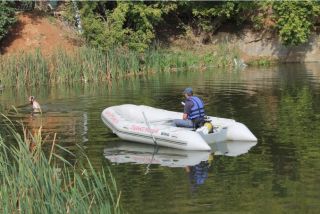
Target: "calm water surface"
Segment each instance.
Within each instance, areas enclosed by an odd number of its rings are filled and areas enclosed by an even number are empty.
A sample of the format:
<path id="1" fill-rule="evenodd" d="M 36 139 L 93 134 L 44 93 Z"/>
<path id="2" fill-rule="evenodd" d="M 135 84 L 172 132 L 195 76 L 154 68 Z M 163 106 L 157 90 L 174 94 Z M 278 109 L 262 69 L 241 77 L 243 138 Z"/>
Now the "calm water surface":
<path id="1" fill-rule="evenodd" d="M 265 68 L 248 68 L 242 71 L 211 70 L 204 72 L 184 72 L 143 77 L 121 81 L 108 86 L 104 84 L 77 84 L 65 86 L 42 87 L 38 89 L 6 89 L 0 93 L 0 111 L 6 111 L 12 105 L 18 106 L 26 103 L 27 97 L 33 93 L 42 105 L 44 112 L 43 116 L 29 118 L 29 108 L 19 108 L 20 113 L 11 117 L 16 120 L 23 121 L 32 133 L 42 125 L 44 134 L 50 139 L 56 133 L 59 142 L 75 152 L 76 157 L 65 157 L 72 161 L 84 159 L 76 144 L 80 144 L 89 158 L 97 169 L 110 167 L 121 191 L 121 200 L 125 211 L 129 213 L 283 213 L 320 213 L 320 74 L 320 64 L 297 65 L 297 64 Z M 238 142 L 228 142 L 212 145 L 212 152 L 183 151 L 165 148 L 155 151 L 152 146 L 121 141 L 104 126 L 100 118 L 101 111 L 109 106 L 127 103 L 142 104 L 181 112 L 182 90 L 188 86 L 192 86 L 195 92 L 204 99 L 208 115 L 235 119 L 247 125 L 258 138 L 258 143 Z"/>

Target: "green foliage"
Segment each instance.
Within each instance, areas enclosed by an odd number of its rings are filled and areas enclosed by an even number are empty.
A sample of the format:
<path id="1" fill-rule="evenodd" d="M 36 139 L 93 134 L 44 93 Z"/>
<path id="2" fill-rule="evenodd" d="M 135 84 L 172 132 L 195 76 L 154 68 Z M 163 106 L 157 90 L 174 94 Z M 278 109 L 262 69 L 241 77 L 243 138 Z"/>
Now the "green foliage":
<path id="1" fill-rule="evenodd" d="M 254 10 L 258 4 L 254 2 L 237 2 L 233 1 L 219 2 L 148 2 L 140 1 L 138 2 L 82 2 L 80 5 L 82 13 L 83 26 L 84 30 L 84 35 L 90 44 L 103 50 L 107 50 L 112 47 L 125 46 L 131 49 L 141 52 L 147 50 L 155 39 L 155 28 L 165 20 L 172 20 L 172 17 L 184 23 L 193 22 L 203 30 L 209 32 L 213 32 L 227 21 L 235 21 L 238 25 L 248 20 Z"/>
<path id="2" fill-rule="evenodd" d="M 54 142 L 50 145 L 51 151 L 47 156 L 43 151 L 43 143 L 40 129 L 37 135 L 29 135 L 25 128 L 23 137 L 16 131 L 12 125 L 8 125 L 9 133 L 14 140 L 9 144 L 0 136 L 0 172 L 1 185 L 0 194 L 1 204 L 0 209 L 1 213 L 14 213 L 22 211 L 28 213 L 120 213 L 119 200 L 119 194 L 117 191 L 116 184 L 110 172 L 97 172 L 89 162 L 72 166 L 69 162 L 65 160 L 61 154 L 66 153 L 69 155 L 74 155 L 72 153 Z M 0 119 L 12 124 L 3 114 Z M 89 167 L 83 167 L 86 163 Z"/>
<path id="3" fill-rule="evenodd" d="M 205 31 L 210 32 L 214 32 L 223 24 L 228 20 L 232 20 L 239 24 L 240 24 L 247 20 L 255 9 L 257 8 L 257 4 L 254 2 L 242 2 L 230 1 L 216 2 L 198 2 L 193 4 L 195 4 L 192 10 L 193 15 L 198 19 L 199 26 Z"/>
<path id="4" fill-rule="evenodd" d="M 154 25 L 160 21 L 162 13 L 161 9 L 152 6 L 148 6 L 142 3 L 130 3 L 130 6 L 128 16 L 128 20 L 133 21 L 128 25 L 130 29 L 129 32 L 129 47 L 136 50 L 141 51 L 145 50 L 151 43 L 153 38 L 155 37 L 154 30 Z"/>
<path id="5" fill-rule="evenodd" d="M 161 15 L 166 11 L 162 11 L 160 7 L 161 4 L 152 4 L 148 5 L 141 2 L 117 2 L 115 7 L 108 9 L 108 3 L 100 2 L 82 2 L 81 7 L 84 31 L 84 35 L 90 44 L 103 50 L 107 50 L 112 47 L 117 46 L 124 46 L 126 45 L 130 48 L 141 52 L 148 48 L 155 36 L 154 27 L 161 19 Z M 100 7 L 106 8 L 102 11 L 97 12 Z"/>
<path id="6" fill-rule="evenodd" d="M 276 61 L 271 59 L 265 58 L 262 58 L 248 62 L 249 65 L 258 66 L 266 66 L 266 67 L 276 63 Z"/>
<path id="7" fill-rule="evenodd" d="M 153 49 L 146 49 L 143 53 L 125 48 L 111 48 L 105 51 L 89 47 L 83 47 L 72 53 L 68 53 L 63 50 L 58 50 L 49 56 L 43 56 L 39 50 L 33 53 L 22 53 L 15 55 L 0 57 L 0 74 L 2 82 L 7 86 L 21 86 L 25 85 L 32 86 L 37 86 L 50 83 L 69 83 L 82 81 L 85 82 L 97 82 L 120 78 L 128 75 L 137 74 L 144 74 L 160 72 L 171 72 L 180 69 L 187 70 L 191 68 L 204 68 L 208 66 L 219 67 L 230 67 L 234 66 L 233 59 L 239 57 L 236 48 L 225 43 L 218 46 L 214 52 L 196 53 L 189 51 L 182 51 L 174 52 L 170 51 Z"/>
<path id="8" fill-rule="evenodd" d="M 175 31 L 180 27 L 182 35 L 185 26 L 192 26 L 194 32 L 205 32 L 211 34 L 215 32 L 224 25 L 229 24 L 240 27 L 249 25 L 256 30 L 267 30 L 274 27 L 271 23 L 273 22 L 281 39 L 285 45 L 298 45 L 307 42 L 317 19 L 320 13 L 320 7 L 318 1 L 217 1 L 181 1 L 173 2 L 151 1 L 83 1 L 77 3 L 81 13 L 81 18 L 84 32 L 83 35 L 86 39 L 88 43 L 94 47 L 104 51 L 117 47 L 123 47 L 140 52 L 145 51 L 151 47 L 157 37 L 161 39 L 161 34 L 156 35 L 159 31 L 168 32 L 171 30 L 163 29 L 169 26 Z M 73 2 L 65 2 L 66 13 L 64 16 L 67 21 L 71 23 L 75 21 L 75 14 Z M 9 26 L 7 19 L 1 19 L 0 30 L 0 39 L 2 34 L 1 30 L 1 25 Z M 265 25 L 265 20 L 269 20 L 269 26 Z"/>
<path id="9" fill-rule="evenodd" d="M 37 50 L 33 53 L 15 55 L 9 58 L 0 57 L 0 71 L 2 78 L 3 83 L 9 83 L 9 82 L 13 85 L 19 86 L 23 82 L 24 85 L 29 85 L 36 86 L 34 85 L 44 84 L 48 83 L 48 76 L 49 78 L 48 69 L 48 65 L 39 50 Z"/>
<path id="10" fill-rule="evenodd" d="M 231 24 L 234 27 L 242 27 L 249 24 L 254 30 L 266 30 L 276 28 L 279 35 L 283 43 L 288 46 L 302 44 L 307 42 L 320 14 L 320 3 L 316 1 L 215 1 L 181 1 L 173 2 L 151 1 L 81 1 L 76 3 L 80 9 L 83 28 L 83 35 L 91 46 L 106 52 L 110 49 L 121 47 L 140 52 L 140 53 L 150 49 L 155 42 L 156 38 L 161 40 L 161 33 L 177 33 L 178 29 L 181 29 L 179 33 L 183 34 L 188 27 L 192 27 L 193 33 L 205 32 L 209 36 L 217 31 L 222 26 Z M 9 28 L 15 21 L 13 8 L 19 8 L 27 6 L 33 8 L 33 2 L 12 2 L 8 3 L 2 2 L 0 5 L 0 41 L 7 32 Z M 76 11 L 72 2 L 64 2 L 66 12 L 64 16 L 67 21 L 74 24 Z M 166 29 L 166 27 L 170 27 L 175 29 Z M 267 19 L 269 25 L 265 25 Z M 168 35 L 166 39 L 170 39 L 170 35 Z"/>
<path id="11" fill-rule="evenodd" d="M 276 24 L 277 29 L 278 27 L 280 37 L 285 45 L 298 45 L 307 42 L 314 24 L 315 18 L 319 16 L 320 12 L 320 7 L 318 1 L 278 1 L 273 3 L 273 9 L 275 14 Z"/>
<path id="12" fill-rule="evenodd" d="M 9 4 L 1 0 L 0 5 L 0 40 L 7 34 L 9 29 L 15 22 L 16 21 L 15 16 L 14 9 L 7 5 Z"/>

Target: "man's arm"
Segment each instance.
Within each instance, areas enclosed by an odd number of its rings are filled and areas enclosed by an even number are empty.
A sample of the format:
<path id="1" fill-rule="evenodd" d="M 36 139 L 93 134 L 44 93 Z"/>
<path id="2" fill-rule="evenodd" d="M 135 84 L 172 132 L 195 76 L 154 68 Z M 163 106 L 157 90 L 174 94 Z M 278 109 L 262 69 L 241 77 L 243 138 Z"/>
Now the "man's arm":
<path id="1" fill-rule="evenodd" d="M 183 116 L 183 120 L 187 120 L 188 119 L 188 115 L 190 115 L 193 104 L 193 102 L 191 101 L 186 101 L 185 103 Z"/>

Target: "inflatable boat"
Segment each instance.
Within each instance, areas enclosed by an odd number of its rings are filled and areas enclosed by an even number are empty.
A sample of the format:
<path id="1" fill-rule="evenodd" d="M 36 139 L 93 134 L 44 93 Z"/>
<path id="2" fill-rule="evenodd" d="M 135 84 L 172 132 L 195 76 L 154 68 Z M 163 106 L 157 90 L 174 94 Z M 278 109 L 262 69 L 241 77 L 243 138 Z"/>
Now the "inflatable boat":
<path id="1" fill-rule="evenodd" d="M 154 164 L 162 166 L 171 167 L 179 167 L 194 166 L 198 164 L 203 161 L 208 161 L 213 156 L 219 155 L 230 156 L 235 157 L 247 153 L 258 142 L 247 141 L 249 142 L 239 141 L 227 141 L 216 143 L 210 145 L 212 149 L 211 151 L 192 151 L 175 149 L 164 147 L 156 147 L 151 145 L 143 144 L 135 144 L 128 142 L 123 141 L 118 143 L 114 146 L 109 146 L 104 149 L 104 157 L 113 163 L 122 164 L 122 163 L 141 164 Z"/>
<path id="2" fill-rule="evenodd" d="M 106 126 L 110 128 L 119 138 L 126 140 L 168 147 L 185 150 L 212 150 L 208 144 L 228 140 L 255 141 L 258 139 L 254 136 L 246 126 L 233 120 L 213 117 L 208 117 L 214 127 L 213 132 L 211 133 L 207 133 L 189 128 L 176 127 L 173 122 L 173 120 L 182 118 L 182 113 L 176 112 L 141 105 L 123 104 L 125 105 L 114 106 L 104 109 L 101 115 L 102 120 Z"/>

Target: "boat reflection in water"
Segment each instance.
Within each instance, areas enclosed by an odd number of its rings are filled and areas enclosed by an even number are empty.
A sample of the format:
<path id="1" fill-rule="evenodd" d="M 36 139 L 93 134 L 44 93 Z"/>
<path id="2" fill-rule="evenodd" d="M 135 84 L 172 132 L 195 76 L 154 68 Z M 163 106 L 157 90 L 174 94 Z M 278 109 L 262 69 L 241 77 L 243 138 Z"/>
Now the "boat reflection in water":
<path id="1" fill-rule="evenodd" d="M 214 155 L 238 156 L 248 152 L 251 147 L 255 146 L 257 142 L 231 141 L 227 141 L 211 144 L 212 151 L 198 151 L 180 150 L 171 148 L 163 147 L 158 147 L 150 145 L 133 143 L 131 142 L 120 142 L 116 144 L 116 146 L 104 148 L 104 156 L 110 161 L 114 163 L 121 163 L 144 164 L 157 164 L 162 166 L 171 167 L 187 167 L 194 166 L 202 162 L 211 160 L 213 154 Z"/>
<path id="2" fill-rule="evenodd" d="M 209 170 L 213 163 L 214 156 L 222 155 L 235 157 L 246 153 L 251 149 L 251 147 L 255 146 L 257 142 L 247 141 L 224 141 L 226 142 L 222 142 L 216 143 L 211 145 L 212 151 L 212 152 L 209 157 L 209 159 L 205 161 L 201 161 L 201 162 L 193 166 L 186 166 L 185 169 L 189 176 L 189 180 L 191 185 L 191 192 L 195 192 L 198 186 L 202 185 L 208 177 L 208 174 Z"/>
<path id="3" fill-rule="evenodd" d="M 195 165 L 202 161 L 207 161 L 211 151 L 196 151 L 182 150 L 165 147 L 159 147 L 145 144 L 141 144 L 129 142 L 120 142 L 114 147 L 109 147 L 104 149 L 104 154 L 107 159 L 114 163 L 122 163 L 145 164 L 155 164 L 163 166 L 172 167 L 184 167 L 190 165 Z"/>
<path id="4" fill-rule="evenodd" d="M 226 141 L 213 144 L 211 144 L 212 151 L 201 151 L 181 150 L 164 147 L 160 147 L 144 144 L 140 144 L 129 142 L 118 142 L 115 146 L 106 148 L 104 150 L 104 156 L 111 162 L 119 164 L 125 163 L 140 164 L 146 164 L 146 173 L 148 173 L 150 169 L 150 165 L 155 164 L 168 167 L 179 167 L 184 168 L 189 177 L 191 192 L 196 191 L 197 187 L 203 184 L 208 177 L 208 172 L 213 162 L 214 156 L 219 155 L 231 156 L 235 157 L 247 153 L 251 147 L 255 146 L 257 142 L 247 141 Z"/>

